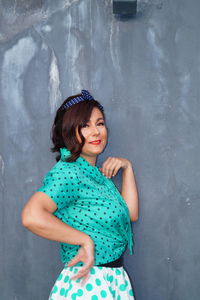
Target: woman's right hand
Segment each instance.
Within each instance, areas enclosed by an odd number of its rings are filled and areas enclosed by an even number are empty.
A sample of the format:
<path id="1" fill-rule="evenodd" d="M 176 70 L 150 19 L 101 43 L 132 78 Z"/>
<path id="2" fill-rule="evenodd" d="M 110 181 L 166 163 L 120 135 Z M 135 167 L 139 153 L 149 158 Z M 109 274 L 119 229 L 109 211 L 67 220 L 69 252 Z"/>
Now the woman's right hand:
<path id="1" fill-rule="evenodd" d="M 72 277 L 71 276 L 71 280 L 79 278 L 84 277 L 82 281 L 80 282 L 83 284 L 85 283 L 89 276 L 89 272 L 94 263 L 94 244 L 93 240 L 89 237 L 89 239 L 82 244 L 77 254 L 77 255 L 66 265 L 70 267 L 73 266 L 80 261 L 84 263 L 84 266 L 80 269 L 78 273 Z"/>

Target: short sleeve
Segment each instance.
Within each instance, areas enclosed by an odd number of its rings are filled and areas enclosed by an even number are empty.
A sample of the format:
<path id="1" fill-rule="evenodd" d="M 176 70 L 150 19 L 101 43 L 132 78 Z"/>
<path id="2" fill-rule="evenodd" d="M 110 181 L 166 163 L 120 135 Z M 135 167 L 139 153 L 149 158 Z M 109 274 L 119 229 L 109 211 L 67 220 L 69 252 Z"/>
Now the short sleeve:
<path id="1" fill-rule="evenodd" d="M 76 193 L 74 181 L 74 176 L 70 176 L 69 171 L 67 172 L 61 171 L 62 169 L 60 170 L 50 170 L 45 176 L 43 180 L 43 185 L 37 190 L 46 194 L 54 201 L 57 206 L 57 209 L 61 209 L 67 206 L 76 197 Z"/>

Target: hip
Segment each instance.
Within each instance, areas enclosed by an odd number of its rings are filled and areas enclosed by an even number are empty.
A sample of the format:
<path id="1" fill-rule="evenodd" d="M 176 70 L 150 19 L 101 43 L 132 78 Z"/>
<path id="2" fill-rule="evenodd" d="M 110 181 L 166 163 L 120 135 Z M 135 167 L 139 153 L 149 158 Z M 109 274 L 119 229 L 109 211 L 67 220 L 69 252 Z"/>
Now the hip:
<path id="1" fill-rule="evenodd" d="M 135 300 L 133 290 L 130 279 L 126 271 L 123 266 L 116 266 L 122 260 L 117 260 L 113 262 L 113 267 L 102 265 L 92 266 L 89 272 L 89 276 L 87 280 L 84 284 L 84 286 L 81 282 L 82 278 L 71 280 L 71 278 L 83 267 L 77 266 L 68 267 L 65 265 L 63 270 L 59 275 L 51 291 L 49 296 L 49 300 L 73 299 L 82 300 L 98 300 L 105 299 L 112 300 L 110 299 L 123 300 Z"/>

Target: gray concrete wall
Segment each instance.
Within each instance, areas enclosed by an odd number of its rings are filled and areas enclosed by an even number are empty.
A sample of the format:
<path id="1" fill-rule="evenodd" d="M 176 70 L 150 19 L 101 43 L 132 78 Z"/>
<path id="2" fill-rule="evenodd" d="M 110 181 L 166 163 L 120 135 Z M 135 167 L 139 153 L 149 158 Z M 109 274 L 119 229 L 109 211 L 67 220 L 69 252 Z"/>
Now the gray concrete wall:
<path id="1" fill-rule="evenodd" d="M 107 150 L 97 160 L 101 164 L 108 155 L 126 157 L 132 161 L 134 169 L 139 193 L 140 213 L 139 221 L 132 224 L 135 235 L 134 255 L 130 256 L 127 250 L 125 254 L 125 267 L 131 279 L 137 300 L 199 300 L 200 294 L 200 240 L 199 236 L 200 194 L 199 178 L 200 174 L 199 154 L 200 150 L 200 101 L 199 97 L 200 75 L 200 2 L 196 0 L 150 0 L 138 1 L 138 13 L 136 18 L 126 20 L 115 17 L 112 13 L 112 0 L 60 0 L 56 1 L 44 0 L 0 0 L 0 134 L 1 198 L 0 221 L 1 231 L 0 254 L 0 300 L 47 300 L 50 289 L 63 266 L 60 261 L 58 244 L 34 235 L 21 226 L 20 216 L 23 205 L 41 184 L 44 175 L 55 163 L 54 155 L 48 150 L 51 145 L 49 134 L 56 108 L 69 95 L 80 92 L 82 88 L 88 89 L 105 106 L 110 134 Z M 121 173 L 113 180 L 120 186 Z"/>

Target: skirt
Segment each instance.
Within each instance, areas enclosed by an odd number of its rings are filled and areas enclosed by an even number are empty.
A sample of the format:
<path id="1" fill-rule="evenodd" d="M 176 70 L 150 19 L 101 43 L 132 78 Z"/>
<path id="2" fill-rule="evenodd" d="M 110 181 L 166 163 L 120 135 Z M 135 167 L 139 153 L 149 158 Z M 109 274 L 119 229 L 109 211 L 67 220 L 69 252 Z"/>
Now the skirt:
<path id="1" fill-rule="evenodd" d="M 128 275 L 123 266 L 119 267 L 112 267 L 92 266 L 89 272 L 89 276 L 84 284 L 82 286 L 81 282 L 83 278 L 79 278 L 71 280 L 70 278 L 74 276 L 82 267 L 80 266 L 74 266 L 68 267 L 66 263 L 64 268 L 58 277 L 53 286 L 49 296 L 48 300 L 65 300 L 63 299 L 72 300 L 135 300 L 133 291 Z"/>

